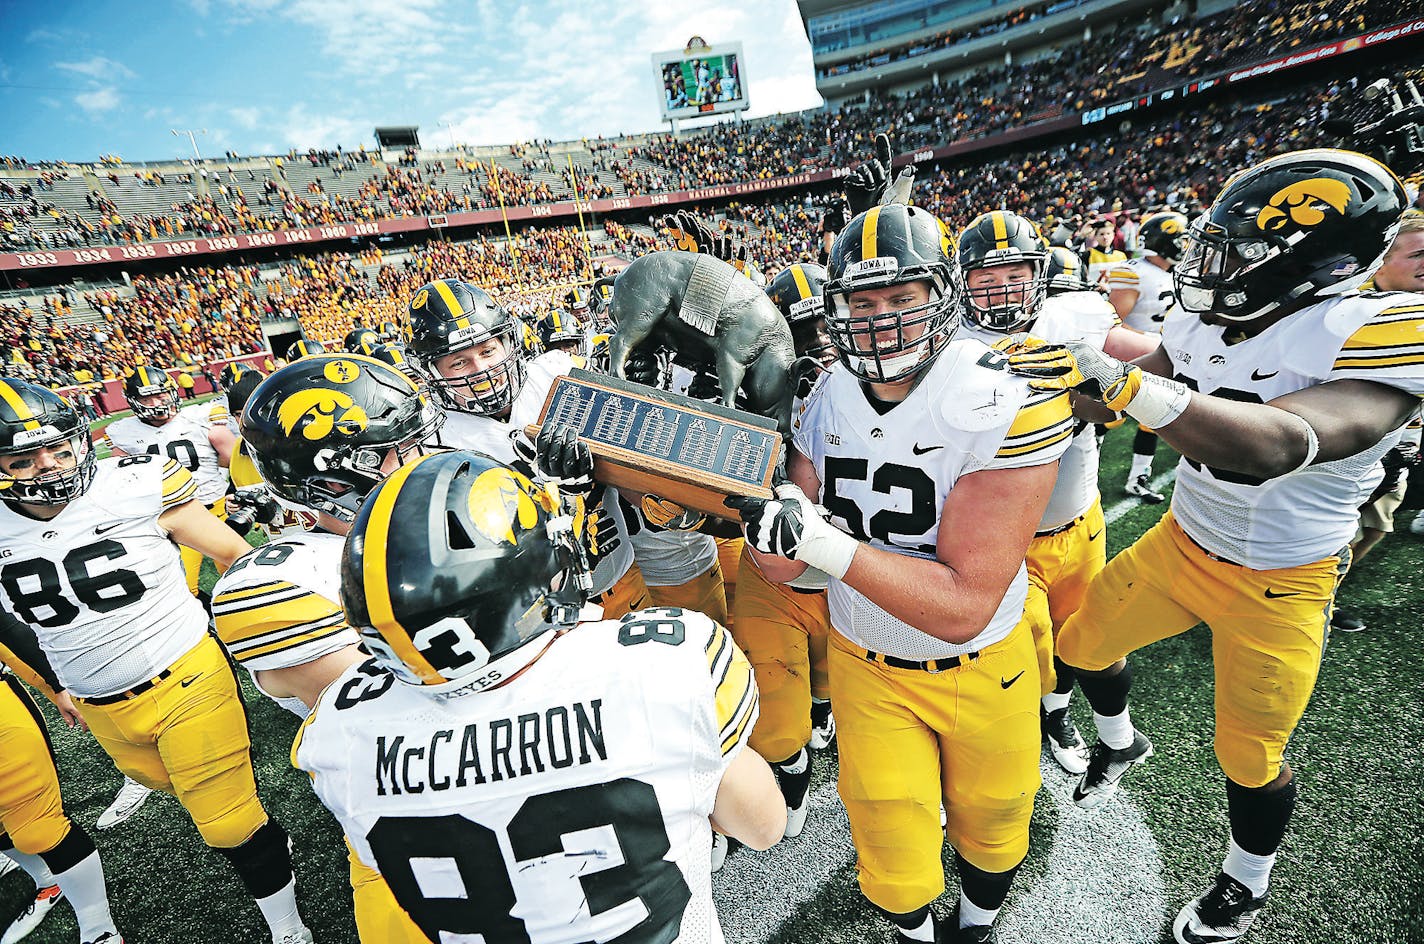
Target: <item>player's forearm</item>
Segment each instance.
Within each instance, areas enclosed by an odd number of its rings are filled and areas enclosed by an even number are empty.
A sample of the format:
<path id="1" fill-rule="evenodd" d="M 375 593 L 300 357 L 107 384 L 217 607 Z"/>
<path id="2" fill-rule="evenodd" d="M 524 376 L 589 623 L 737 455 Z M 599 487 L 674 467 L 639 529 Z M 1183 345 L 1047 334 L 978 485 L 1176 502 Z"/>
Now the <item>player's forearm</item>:
<path id="1" fill-rule="evenodd" d="M 799 577 L 807 570 L 808 565 L 803 562 L 761 552 L 747 542 L 747 547 L 755 564 L 767 579 L 774 583 L 786 583 Z"/>
<path id="2" fill-rule="evenodd" d="M 1299 468 L 1311 454 L 1310 434 L 1300 416 L 1270 405 L 1244 403 L 1193 393 L 1187 411 L 1170 423 L 1157 429 L 1158 435 L 1187 458 L 1211 467 L 1266 479 L 1277 477 Z"/>
<path id="3" fill-rule="evenodd" d="M 953 644 L 962 644 L 974 638 L 988 625 L 1008 589 L 1008 583 L 970 579 L 937 559 L 913 558 L 861 543 L 843 580 L 889 614 L 930 635 Z"/>

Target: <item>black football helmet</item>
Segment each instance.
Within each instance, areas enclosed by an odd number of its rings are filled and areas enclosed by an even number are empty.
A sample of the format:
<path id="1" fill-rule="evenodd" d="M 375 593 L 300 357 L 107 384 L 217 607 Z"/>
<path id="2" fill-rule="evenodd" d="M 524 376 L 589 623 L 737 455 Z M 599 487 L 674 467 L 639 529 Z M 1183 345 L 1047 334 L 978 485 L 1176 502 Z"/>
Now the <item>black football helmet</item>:
<path id="1" fill-rule="evenodd" d="M 53 449 L 67 445 L 76 462 L 72 467 L 45 472 L 30 478 L 18 478 L 11 472 L 0 470 L 0 500 L 37 505 L 63 505 L 83 495 L 93 481 L 97 467 L 97 458 L 87 424 L 67 400 L 46 387 L 16 379 L 0 378 L 0 456 L 11 457 L 46 447 Z"/>
<path id="2" fill-rule="evenodd" d="M 379 340 L 384 343 L 395 343 L 401 341 L 401 335 L 399 326 L 394 321 L 382 321 L 378 327 L 377 332 Z"/>
<path id="3" fill-rule="evenodd" d="M 591 306 L 591 295 L 587 288 L 580 286 L 575 286 L 565 295 L 565 303 L 568 310 L 579 320 L 586 318 Z"/>
<path id="4" fill-rule="evenodd" d="M 233 386 L 243 377 L 249 374 L 255 373 L 259 379 L 264 376 L 260 370 L 247 364 L 236 361 L 232 361 L 226 364 L 219 373 L 219 387 L 225 393 L 230 392 Z"/>
<path id="5" fill-rule="evenodd" d="M 288 347 L 285 358 L 290 363 L 305 357 L 326 353 L 326 346 L 319 341 L 304 339 L 299 339 Z"/>
<path id="6" fill-rule="evenodd" d="M 958 261 L 964 283 L 964 314 L 973 324 L 998 333 L 1011 333 L 1026 329 L 1036 318 L 1047 294 L 1049 257 L 1049 246 L 1034 223 L 1015 213 L 998 210 L 982 214 L 971 222 L 959 236 Z M 999 286 L 974 288 L 972 275 L 976 270 L 1007 264 L 1026 264 L 1030 270 L 1028 281 Z M 1011 298 L 1011 293 L 1020 295 L 1018 299 Z"/>
<path id="7" fill-rule="evenodd" d="M 1374 273 L 1392 242 L 1409 201 L 1404 186 L 1386 166 L 1365 155 L 1337 149 L 1315 149 L 1277 155 L 1233 176 L 1209 209 L 1191 226 L 1184 255 L 1172 272 L 1181 308 L 1211 322 L 1247 323 L 1265 317 L 1284 306 L 1332 296 L 1357 289 Z"/>
<path id="8" fill-rule="evenodd" d="M 1185 215 L 1174 211 L 1163 211 L 1149 215 L 1140 225 L 1137 236 L 1138 245 L 1146 255 L 1156 255 L 1172 265 L 1181 259 L 1186 246 L 1189 221 Z"/>
<path id="9" fill-rule="evenodd" d="M 255 369 L 245 369 L 239 378 L 226 393 L 228 412 L 235 417 L 240 418 L 251 396 L 266 378 L 263 373 Z"/>
<path id="10" fill-rule="evenodd" d="M 161 424 L 178 413 L 180 393 L 177 384 L 164 369 L 140 365 L 126 379 L 124 385 L 124 395 L 134 415 L 145 422 L 157 421 Z M 160 395 L 164 398 L 156 403 L 145 405 L 139 400 Z"/>
<path id="11" fill-rule="evenodd" d="M 409 305 L 410 338 L 406 349 L 426 373 L 432 388 L 447 408 L 478 414 L 497 416 L 507 411 L 520 391 L 526 374 L 524 358 L 525 326 L 479 287 L 454 279 L 437 279 L 414 292 Z M 493 339 L 502 342 L 505 356 L 490 367 L 459 376 L 445 377 L 436 369 L 435 362 L 443 356 L 475 347 Z"/>
<path id="12" fill-rule="evenodd" d="M 803 375 L 805 367 L 813 367 L 812 373 L 830 368 L 838 357 L 837 349 L 827 335 L 824 321 L 825 309 L 823 294 L 827 274 L 825 268 L 815 263 L 796 263 L 779 272 L 766 287 L 766 294 L 783 314 L 789 324 L 798 361 L 793 371 Z M 803 359 L 811 363 L 802 364 Z"/>
<path id="13" fill-rule="evenodd" d="M 362 346 L 368 344 L 373 346 L 380 343 L 380 338 L 375 330 L 368 328 L 355 328 L 347 334 L 343 342 L 343 349 L 349 353 L 364 353 Z"/>
<path id="14" fill-rule="evenodd" d="M 433 693 L 477 691 L 503 681 L 531 662 L 543 648 L 527 645 L 551 631 L 572 627 L 587 596 L 588 579 L 574 539 L 575 521 L 559 514 L 551 494 L 521 473 L 480 453 L 457 451 L 425 457 L 398 470 L 372 492 L 353 523 L 341 564 L 341 598 L 349 622 L 362 636 L 368 651 L 401 681 Z"/>
<path id="15" fill-rule="evenodd" d="M 555 345 L 570 343 L 582 345 L 586 332 L 585 327 L 577 317 L 570 312 L 554 307 L 539 318 L 537 328 L 540 342 L 545 351 L 552 350 Z M 587 305 L 585 300 L 584 310 L 586 313 Z"/>
<path id="16" fill-rule="evenodd" d="M 891 382 L 906 379 L 926 368 L 951 340 L 958 325 L 960 285 L 951 257 L 953 239 L 939 218 L 919 208 L 889 203 L 857 215 L 837 236 L 830 253 L 824 292 L 827 331 L 843 362 L 853 375 L 869 382 Z M 919 282 L 928 282 L 930 301 L 924 304 L 878 315 L 855 313 L 848 298 L 854 292 Z M 881 342 L 875 336 L 893 331 L 893 337 Z"/>
<path id="17" fill-rule="evenodd" d="M 241 433 L 256 468 L 276 496 L 299 511 L 322 511 L 342 520 L 351 520 L 363 499 L 383 476 L 382 467 L 392 449 L 398 449 L 402 459 L 435 444 L 445 413 L 423 396 L 405 375 L 385 363 L 357 355 L 327 354 L 310 356 L 272 373 L 251 395 L 242 416 Z"/>
<path id="18" fill-rule="evenodd" d="M 1086 280 L 1087 270 L 1080 256 L 1075 252 L 1063 246 L 1055 246 L 1050 249 L 1048 272 L 1047 294 L 1051 296 L 1073 292 L 1091 291 L 1094 287 Z"/>

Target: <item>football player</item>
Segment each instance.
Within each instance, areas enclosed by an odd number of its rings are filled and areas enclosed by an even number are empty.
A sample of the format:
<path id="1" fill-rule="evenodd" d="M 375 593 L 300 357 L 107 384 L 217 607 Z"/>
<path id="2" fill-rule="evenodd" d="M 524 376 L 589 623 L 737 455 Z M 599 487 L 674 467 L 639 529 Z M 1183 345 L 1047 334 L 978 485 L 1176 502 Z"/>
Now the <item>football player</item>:
<path id="1" fill-rule="evenodd" d="M 1067 447 L 1074 427 L 1066 397 L 1037 394 L 1005 370 L 1006 358 L 976 340 L 954 338 L 962 313 L 949 233 L 940 221 L 922 209 L 892 203 L 858 214 L 836 238 L 827 269 L 826 325 L 842 362 L 818 382 L 800 416 L 787 466 L 792 483 L 779 486 L 774 500 L 733 497 L 758 564 L 772 581 L 794 580 L 813 568 L 826 574 L 832 634 L 827 665 L 837 721 L 841 795 L 849 815 L 861 891 L 897 928 L 897 941 L 986 941 L 1028 847 L 1028 825 L 1039 780 L 1039 673 L 1033 637 L 1024 615 L 1028 580 L 1023 558 L 1052 491 L 1059 457 Z M 946 887 L 941 855 L 946 833 L 953 847 L 961 885 L 957 916 L 944 923 L 929 907 Z M 828 510 L 827 522 L 808 495 Z"/>
<path id="2" fill-rule="evenodd" d="M 783 834 L 784 814 L 769 768 L 744 742 L 756 719 L 756 691 L 750 668 L 725 630 L 700 614 L 668 608 L 635 612 L 616 620 L 579 621 L 589 585 L 574 530 L 579 524 L 548 491 L 518 471 L 475 452 L 450 452 L 423 458 L 396 471 L 370 494 L 352 527 L 342 568 L 342 605 L 374 658 L 349 669 L 324 692 L 293 746 L 293 764 L 311 774 L 316 792 L 337 817 L 360 860 L 378 870 L 428 940 L 530 941 L 565 944 L 638 935 L 669 942 L 721 941 L 711 894 L 709 820 L 751 846 L 766 849 Z"/>
<path id="3" fill-rule="evenodd" d="M 1083 262 L 1077 254 L 1063 246 L 1050 246 L 1049 271 L 1047 293 L 1049 297 L 1064 293 L 1093 291 L 1094 287 L 1087 282 Z"/>
<path id="4" fill-rule="evenodd" d="M 1381 261 L 1407 204 L 1405 188 L 1384 165 L 1354 152 L 1325 149 L 1280 154 L 1235 175 L 1193 229 L 1174 276 L 1179 303 L 1191 316 L 1167 320 L 1161 348 L 1129 365 L 1079 343 L 1026 349 L 1013 356 L 1014 367 L 1045 388 L 1074 389 L 1148 425 L 1183 454 L 1169 514 L 1104 569 L 1060 634 L 1059 655 L 1079 671 L 1081 688 L 1092 705 L 1100 739 L 1074 795 L 1080 806 L 1098 806 L 1112 794 L 1125 771 L 1149 757 L 1153 746 L 1133 725 L 1127 707 L 1130 652 L 1204 622 L 1210 628 L 1215 672 L 1215 750 L 1225 777 L 1230 835 L 1221 873 L 1203 894 L 1183 907 L 1172 927 L 1181 944 L 1235 940 L 1245 934 L 1264 904 L 1272 866 L 1296 802 L 1296 782 L 1284 750 L 1314 687 L 1325 645 L 1335 588 L 1346 569 L 1359 506 L 1383 476 L 1378 460 L 1395 444 L 1424 393 L 1424 294 L 1356 291 Z"/>
<path id="5" fill-rule="evenodd" d="M 570 355 L 577 355 L 581 353 L 586 333 L 583 323 L 571 313 L 555 307 L 539 317 L 537 328 L 541 345 L 545 352 L 560 351 Z"/>
<path id="6" fill-rule="evenodd" d="M 1114 265 L 1108 270 L 1109 301 L 1126 327 L 1151 335 L 1160 335 L 1166 320 L 1177 310 L 1171 270 L 1180 259 L 1186 240 L 1188 221 L 1182 213 L 1164 211 L 1150 215 L 1139 228 L 1138 241 L 1144 255 Z M 1153 430 L 1139 428 L 1133 440 L 1133 456 L 1125 491 L 1150 504 L 1160 504 L 1166 497 L 1151 488 L 1152 464 L 1158 440 Z"/>
<path id="7" fill-rule="evenodd" d="M 504 462 L 518 461 L 513 437 L 522 435 L 526 425 L 536 422 L 555 379 L 583 363 L 561 350 L 528 359 L 520 342 L 523 324 L 480 288 L 455 279 L 439 279 L 416 290 L 409 304 L 410 339 L 407 350 L 429 378 L 430 388 L 448 412 L 442 441 L 457 448 L 473 449 Z M 615 489 L 601 489 L 601 506 L 588 536 L 594 543 L 595 600 L 611 618 L 646 607 L 651 601 L 634 559 L 623 510 Z"/>
<path id="8" fill-rule="evenodd" d="M 302 338 L 294 342 L 289 346 L 285 355 L 285 359 L 289 364 L 305 357 L 325 353 L 327 348 L 319 341 Z"/>
<path id="9" fill-rule="evenodd" d="M 246 718 L 235 674 L 218 643 L 208 633 L 208 614 L 185 588 L 177 544 L 199 551 L 225 569 L 250 547 L 196 500 L 198 484 L 179 462 L 146 453 L 98 461 L 86 425 L 63 398 L 35 384 L 0 380 L 0 543 L 10 552 L 0 569 L 4 608 L 32 630 L 89 730 L 123 773 L 150 788 L 173 793 L 191 816 L 204 842 L 227 858 L 262 911 L 275 941 L 291 944 L 313 940 L 298 914 L 287 833 L 267 815 L 257 795 Z"/>
<path id="10" fill-rule="evenodd" d="M 180 464 L 189 474 L 197 488 L 196 497 L 218 518 L 224 515 L 224 497 L 228 488 L 228 473 L 235 437 L 227 424 L 228 412 L 226 404 L 218 401 L 179 408 L 178 386 L 165 370 L 140 366 L 125 380 L 124 393 L 134 415 L 109 424 L 103 431 L 111 453 L 119 457 L 147 454 L 165 457 Z M 188 590 L 206 603 L 208 595 L 199 591 L 202 555 L 190 548 L 183 548 L 182 559 Z"/>
<path id="11" fill-rule="evenodd" d="M 431 447 L 445 416 L 442 410 L 422 396 L 403 374 L 386 364 L 361 357 L 319 354 L 278 370 L 247 403 L 242 444 L 265 485 L 287 508 L 313 520 L 312 528 L 287 533 L 240 558 L 217 582 L 212 595 L 216 632 L 235 660 L 250 672 L 255 688 L 304 719 L 319 694 L 347 668 L 365 660 L 354 631 L 348 626 L 339 603 L 340 561 L 346 534 L 361 502 L 383 476 Z M 421 941 L 422 937 L 391 898 L 389 889 L 351 854 L 350 863 L 356 921 L 361 940 L 368 942 Z"/>
<path id="12" fill-rule="evenodd" d="M 235 405 L 233 390 L 240 385 L 249 394 L 266 374 L 257 368 L 237 362 L 232 362 L 224 366 L 219 376 L 219 385 L 224 395 L 225 408 L 227 412 L 227 426 L 236 438 L 240 436 L 240 405 Z M 229 479 L 231 479 L 231 459 L 229 465 Z"/>
<path id="13" fill-rule="evenodd" d="M 345 336 L 342 347 L 348 353 L 353 353 L 357 354 L 364 353 L 363 346 L 373 346 L 382 342 L 375 330 L 362 327 L 356 327 Z"/>
<path id="14" fill-rule="evenodd" d="M 71 726 L 80 718 L 31 631 L 0 610 L 0 728 L 0 848 L 7 860 L 19 864 L 36 882 L 36 896 L 0 936 L 0 941 L 16 943 L 35 929 L 61 897 L 67 897 L 74 908 L 82 943 L 123 944 L 111 915 L 102 863 L 90 835 L 64 812 L 53 752 L 40 710 L 9 667 L 47 697 Z"/>
<path id="15" fill-rule="evenodd" d="M 1097 483 L 1099 458 L 1097 441 L 1090 426 L 1080 423 L 1060 463 L 1053 492 L 1027 553 L 1029 587 L 1027 611 L 1038 648 L 1042 696 L 1042 727 L 1055 760 L 1069 773 L 1082 774 L 1087 768 L 1087 748 L 1068 712 L 1075 678 L 1071 670 L 1054 657 L 1054 637 L 1069 614 L 1078 608 L 1088 584 L 1106 562 L 1105 524 Z M 1032 221 L 1009 211 L 991 211 L 973 220 L 959 236 L 957 256 L 965 287 L 963 332 L 993 347 L 1014 333 L 1027 331 L 1040 338 L 1059 342 L 1080 341 L 1125 357 L 1139 356 L 1152 348 L 1141 335 L 1121 327 L 1111 306 L 1094 290 L 1048 295 L 1051 261 L 1049 247 Z"/>

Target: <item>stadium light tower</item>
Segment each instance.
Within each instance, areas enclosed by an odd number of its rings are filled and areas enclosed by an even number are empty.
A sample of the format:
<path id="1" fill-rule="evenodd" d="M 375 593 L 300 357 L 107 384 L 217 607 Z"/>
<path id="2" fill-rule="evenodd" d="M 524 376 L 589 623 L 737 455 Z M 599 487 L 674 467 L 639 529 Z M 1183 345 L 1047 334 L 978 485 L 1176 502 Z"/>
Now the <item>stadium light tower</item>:
<path id="1" fill-rule="evenodd" d="M 205 135 L 208 133 L 206 129 L 170 129 L 171 133 L 177 136 L 188 136 L 195 155 L 195 161 L 201 162 L 201 156 L 196 141 L 196 135 Z"/>

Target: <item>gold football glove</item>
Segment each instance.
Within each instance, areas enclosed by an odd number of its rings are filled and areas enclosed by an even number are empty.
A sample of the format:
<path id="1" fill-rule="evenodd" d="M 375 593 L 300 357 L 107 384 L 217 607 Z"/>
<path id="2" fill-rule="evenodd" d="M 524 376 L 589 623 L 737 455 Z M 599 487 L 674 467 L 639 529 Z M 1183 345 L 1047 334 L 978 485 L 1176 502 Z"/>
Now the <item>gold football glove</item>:
<path id="1" fill-rule="evenodd" d="M 1072 341 L 1064 344 L 1043 344 L 1009 354 L 1009 368 L 1013 373 L 1027 378 L 1031 387 L 1040 390 L 1058 391 L 1065 390 L 1074 391 L 1100 401 L 1115 412 L 1122 412 L 1141 389 L 1143 377 L 1141 369 L 1118 360 L 1083 342 Z"/>

